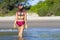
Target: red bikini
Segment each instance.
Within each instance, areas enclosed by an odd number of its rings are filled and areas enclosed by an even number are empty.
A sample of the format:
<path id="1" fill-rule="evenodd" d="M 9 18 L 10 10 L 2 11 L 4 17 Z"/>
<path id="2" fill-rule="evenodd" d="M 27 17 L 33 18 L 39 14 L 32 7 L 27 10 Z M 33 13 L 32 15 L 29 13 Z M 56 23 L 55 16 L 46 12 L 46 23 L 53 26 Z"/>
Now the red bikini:
<path id="1" fill-rule="evenodd" d="M 20 27 L 25 24 L 25 21 L 16 21 L 16 24 Z"/>

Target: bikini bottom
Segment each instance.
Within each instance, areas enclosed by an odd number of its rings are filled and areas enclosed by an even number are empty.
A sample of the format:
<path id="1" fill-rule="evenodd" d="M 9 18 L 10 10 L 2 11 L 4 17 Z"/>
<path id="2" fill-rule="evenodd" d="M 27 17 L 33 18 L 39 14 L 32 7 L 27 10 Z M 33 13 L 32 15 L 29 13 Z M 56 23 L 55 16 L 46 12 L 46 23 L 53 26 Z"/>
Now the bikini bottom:
<path id="1" fill-rule="evenodd" d="M 20 27 L 25 24 L 25 21 L 16 21 L 16 24 Z"/>

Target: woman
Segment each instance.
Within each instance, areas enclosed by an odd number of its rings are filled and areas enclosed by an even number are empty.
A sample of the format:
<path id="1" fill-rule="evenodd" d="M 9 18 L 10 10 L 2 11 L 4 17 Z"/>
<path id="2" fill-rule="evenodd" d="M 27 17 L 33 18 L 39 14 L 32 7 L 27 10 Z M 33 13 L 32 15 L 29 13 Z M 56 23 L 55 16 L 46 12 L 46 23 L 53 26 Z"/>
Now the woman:
<path id="1" fill-rule="evenodd" d="M 18 40 L 26 40 L 22 37 L 18 37 Z"/>
<path id="2" fill-rule="evenodd" d="M 14 27 L 15 29 L 17 24 L 18 28 L 17 26 L 18 29 L 18 36 L 21 37 L 22 37 L 23 33 L 24 27 L 27 28 L 27 18 L 26 11 L 24 9 L 22 4 L 19 4 L 18 7 L 18 11 L 16 13 L 16 18 L 14 23 Z"/>

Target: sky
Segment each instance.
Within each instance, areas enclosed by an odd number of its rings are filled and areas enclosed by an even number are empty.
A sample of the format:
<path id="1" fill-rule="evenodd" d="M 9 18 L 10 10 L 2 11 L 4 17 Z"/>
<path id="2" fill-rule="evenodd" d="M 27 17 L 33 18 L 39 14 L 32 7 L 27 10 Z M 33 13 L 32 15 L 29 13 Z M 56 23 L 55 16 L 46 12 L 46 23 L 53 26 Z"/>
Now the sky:
<path id="1" fill-rule="evenodd" d="M 40 1 L 45 1 L 43 0 L 36 0 L 28 2 L 32 5 L 34 5 L 38 3 Z"/>
<path id="2" fill-rule="evenodd" d="M 32 0 L 34 1 L 29 1 L 30 5 L 34 5 L 38 3 L 40 1 L 45 1 L 43 0 Z M 0 1 L 1 1 L 2 0 L 0 0 Z"/>

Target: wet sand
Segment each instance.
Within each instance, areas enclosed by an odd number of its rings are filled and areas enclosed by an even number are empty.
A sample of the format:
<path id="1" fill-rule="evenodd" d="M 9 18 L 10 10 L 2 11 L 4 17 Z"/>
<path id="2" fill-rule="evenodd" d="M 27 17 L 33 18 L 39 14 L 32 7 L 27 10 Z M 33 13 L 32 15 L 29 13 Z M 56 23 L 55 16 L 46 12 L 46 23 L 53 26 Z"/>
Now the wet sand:
<path id="1" fill-rule="evenodd" d="M 28 21 L 28 28 L 60 28 L 60 20 L 30 20 L 32 21 Z M 13 28 L 13 25 L 14 21 L 0 21 L 0 28 Z"/>

